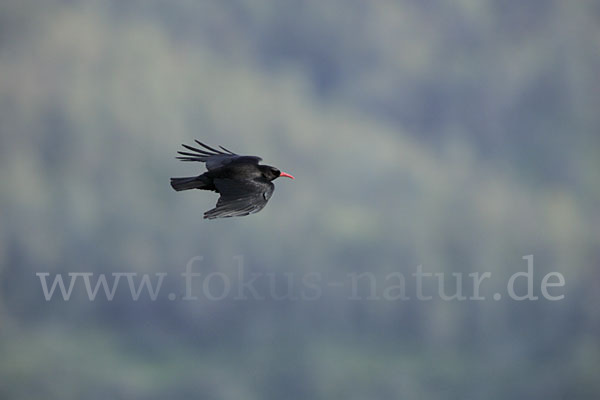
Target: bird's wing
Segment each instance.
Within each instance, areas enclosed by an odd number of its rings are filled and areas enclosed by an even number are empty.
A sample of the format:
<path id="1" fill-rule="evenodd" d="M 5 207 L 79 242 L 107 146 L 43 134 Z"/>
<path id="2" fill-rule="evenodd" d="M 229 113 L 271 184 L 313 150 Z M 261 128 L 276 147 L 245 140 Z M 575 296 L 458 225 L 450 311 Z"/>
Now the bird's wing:
<path id="1" fill-rule="evenodd" d="M 183 144 L 181 145 L 192 152 L 186 152 L 180 151 L 177 153 L 183 156 L 177 158 L 183 161 L 191 161 L 204 162 L 208 170 L 216 169 L 234 163 L 243 163 L 258 164 L 262 159 L 256 156 L 243 156 L 236 154 L 221 146 L 219 146 L 221 150 L 215 149 L 196 140 L 196 143 L 205 148 L 206 150 L 196 148 Z"/>
<path id="2" fill-rule="evenodd" d="M 213 180 L 217 190 L 221 195 L 214 209 L 205 212 L 204 217 L 206 219 L 224 218 L 238 216 L 244 216 L 258 212 L 264 208 L 274 191 L 274 187 L 273 183 L 267 181 L 251 180 L 246 180 L 242 181 L 238 180 L 217 178 Z"/>

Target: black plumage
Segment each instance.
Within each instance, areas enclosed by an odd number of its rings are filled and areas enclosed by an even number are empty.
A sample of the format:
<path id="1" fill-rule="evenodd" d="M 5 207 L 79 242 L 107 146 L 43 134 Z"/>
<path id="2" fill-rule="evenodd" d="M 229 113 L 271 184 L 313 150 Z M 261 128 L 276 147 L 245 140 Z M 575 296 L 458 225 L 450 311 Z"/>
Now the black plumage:
<path id="1" fill-rule="evenodd" d="M 204 162 L 208 171 L 198 176 L 181 178 L 171 178 L 171 186 L 177 191 L 194 189 L 209 190 L 217 192 L 221 195 L 215 208 L 204 213 L 204 218 L 209 219 L 244 216 L 258 212 L 264 208 L 274 192 L 274 184 L 271 182 L 281 176 L 295 179 L 290 175 L 272 166 L 258 164 L 263 159 L 256 156 L 245 156 L 236 154 L 221 146 L 219 150 L 195 140 L 204 150 L 183 144 L 183 147 L 189 152 L 179 151 L 180 156 L 176 158 L 185 161 Z"/>

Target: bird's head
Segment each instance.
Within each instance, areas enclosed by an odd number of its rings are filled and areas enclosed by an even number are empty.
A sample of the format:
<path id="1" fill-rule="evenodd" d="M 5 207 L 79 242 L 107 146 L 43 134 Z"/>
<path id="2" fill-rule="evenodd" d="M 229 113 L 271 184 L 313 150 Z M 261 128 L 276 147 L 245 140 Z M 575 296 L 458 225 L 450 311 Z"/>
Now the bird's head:
<path id="1" fill-rule="evenodd" d="M 272 181 L 280 177 L 286 177 L 291 179 L 295 179 L 293 176 L 287 173 L 283 172 L 278 169 L 274 167 L 265 165 L 262 165 L 259 167 L 262 173 L 265 177 L 267 180 Z"/>

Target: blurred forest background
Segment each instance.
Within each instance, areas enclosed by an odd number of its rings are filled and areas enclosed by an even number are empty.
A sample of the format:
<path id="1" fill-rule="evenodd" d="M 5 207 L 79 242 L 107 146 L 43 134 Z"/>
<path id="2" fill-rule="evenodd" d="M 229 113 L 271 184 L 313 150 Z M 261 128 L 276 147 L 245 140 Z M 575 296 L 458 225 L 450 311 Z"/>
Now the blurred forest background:
<path id="1" fill-rule="evenodd" d="M 600 2 L 593 0 L 236 1 L 109 0 L 105 1 L 2 0 L 0 8 L 0 399 L 396 399 L 600 399 Z M 351 272 L 414 272 L 417 264 L 431 272 L 492 272 L 491 289 L 501 289 L 510 275 L 527 267 L 521 257 L 534 253 L 537 291 L 543 274 L 557 270 L 566 276 L 565 301 L 351 301 L 328 287 L 318 301 L 203 301 L 133 300 L 125 295 L 91 302 L 78 292 L 71 301 L 44 299 L 36 273 L 182 272 L 189 259 L 200 254 L 215 272 L 232 264 L 234 255 L 243 255 L 247 271 L 303 274 L 312 271 L 334 280 Z M 296 181 L 279 181 L 274 197 L 262 213 L 241 219 L 205 222 L 201 215 L 217 201 L 214 194 L 171 191 L 169 177 L 194 175 L 201 167 L 173 159 L 180 144 L 197 138 L 242 153 L 262 155 L 266 162 L 296 175 Z"/>

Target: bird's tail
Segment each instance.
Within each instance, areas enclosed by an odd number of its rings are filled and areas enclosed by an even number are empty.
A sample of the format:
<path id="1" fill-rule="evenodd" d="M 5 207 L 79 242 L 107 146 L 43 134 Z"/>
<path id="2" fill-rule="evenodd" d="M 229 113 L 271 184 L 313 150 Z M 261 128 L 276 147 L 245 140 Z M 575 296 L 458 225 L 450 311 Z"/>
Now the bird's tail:
<path id="1" fill-rule="evenodd" d="M 201 176 L 197 176 L 195 177 L 171 178 L 170 182 L 173 189 L 177 191 L 180 191 L 194 189 L 203 189 L 207 188 L 205 179 Z"/>

